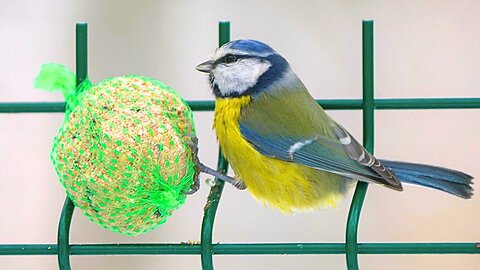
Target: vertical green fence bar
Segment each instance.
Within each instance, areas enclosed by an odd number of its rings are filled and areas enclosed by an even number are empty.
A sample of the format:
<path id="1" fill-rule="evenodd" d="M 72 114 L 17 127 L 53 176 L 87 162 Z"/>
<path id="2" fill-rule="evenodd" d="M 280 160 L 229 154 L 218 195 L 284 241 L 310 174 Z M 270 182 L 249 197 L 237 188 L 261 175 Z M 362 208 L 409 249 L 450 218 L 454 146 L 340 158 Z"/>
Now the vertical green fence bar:
<path id="1" fill-rule="evenodd" d="M 374 40 L 373 27 L 373 21 L 363 21 L 362 28 L 362 56 L 363 90 L 363 142 L 364 146 L 369 152 L 373 154 L 374 147 L 373 143 L 374 139 L 374 111 L 375 107 L 374 100 L 374 52 L 373 44 Z M 346 256 L 347 266 L 349 270 L 355 270 L 359 269 L 358 262 L 358 224 L 364 200 L 367 192 L 368 184 L 364 182 L 358 182 L 351 204 L 346 227 Z"/>
<path id="2" fill-rule="evenodd" d="M 76 23 L 76 72 L 77 86 L 81 84 L 88 76 L 88 27 L 86 22 Z"/>
<path id="3" fill-rule="evenodd" d="M 70 270 L 70 251 L 69 236 L 71 221 L 74 210 L 74 204 L 67 196 L 62 209 L 58 229 L 57 246 L 58 244 L 58 259 L 59 269 L 64 270 Z M 88 40 L 87 23 L 76 23 L 76 82 L 78 87 L 87 77 L 88 71 L 88 55 L 87 48 Z"/>
<path id="4" fill-rule="evenodd" d="M 213 225 L 216 213 L 225 182 L 215 179 L 215 186 L 211 190 L 207 200 L 206 206 L 204 208 L 204 215 L 201 232 L 201 254 L 202 268 L 205 269 L 213 270 L 213 247 L 212 243 Z M 230 41 L 230 22 L 219 22 L 219 47 Z M 228 169 L 228 163 L 219 149 L 219 151 L 217 170 L 226 173 Z"/>
<path id="5" fill-rule="evenodd" d="M 59 223 L 58 229 L 57 244 L 58 252 L 57 257 L 58 259 L 59 269 L 64 270 L 70 270 L 70 262 L 69 258 L 70 252 L 69 236 L 71 221 L 74 210 L 74 206 L 72 201 L 67 197 L 66 198 L 62 210 Z"/>

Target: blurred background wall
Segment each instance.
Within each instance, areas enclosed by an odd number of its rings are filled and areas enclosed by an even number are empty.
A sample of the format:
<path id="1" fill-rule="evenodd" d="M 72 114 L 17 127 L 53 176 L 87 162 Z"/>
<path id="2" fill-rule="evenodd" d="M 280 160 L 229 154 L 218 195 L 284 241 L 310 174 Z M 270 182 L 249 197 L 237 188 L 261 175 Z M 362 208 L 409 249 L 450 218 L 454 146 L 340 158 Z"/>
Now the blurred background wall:
<path id="1" fill-rule="evenodd" d="M 232 39 L 247 38 L 262 40 L 284 55 L 316 98 L 361 98 L 361 19 L 375 19 L 376 98 L 424 97 L 478 97 L 480 86 L 480 1 L 152 1 L 59 1 L 1 1 L 0 13 L 0 101 L 63 101 L 62 96 L 33 89 L 32 82 L 42 63 L 60 62 L 74 69 L 74 30 L 76 21 L 89 22 L 89 72 L 92 82 L 98 82 L 110 76 L 137 74 L 160 79 L 178 91 L 187 99 L 212 99 L 206 77 L 195 70 L 195 65 L 205 60 L 217 45 L 217 21 L 231 20 Z M 54 243 L 60 211 L 65 195 L 49 159 L 51 143 L 62 121 L 62 114 L 0 114 L 0 243 Z M 419 242 L 478 241 L 480 237 L 480 197 L 464 200 L 438 192 L 409 186 L 401 193 L 372 185 L 368 192 L 360 223 L 359 242 Z M 460 169 L 480 178 L 479 154 L 480 110 L 434 111 L 413 111 L 376 111 L 376 155 L 385 158 L 434 164 Z M 214 242 L 344 242 L 344 230 L 351 194 L 336 208 L 289 216 L 260 205 L 246 192 L 238 191 L 227 185 L 218 211 L 214 233 Z M 199 239 L 202 215 L 209 188 L 205 184 L 168 222 L 154 231 L 138 237 L 127 237 L 107 231 L 92 223 L 77 210 L 74 215 L 71 231 L 71 243 L 179 242 Z M 215 256 L 216 269 L 345 269 L 344 255 L 321 255 L 317 256 Z M 72 269 L 200 269 L 200 256 L 72 256 Z M 361 269 L 480 269 L 479 255 L 391 255 L 360 256 Z M 200 157 L 206 164 L 215 165 L 218 146 L 212 129 L 212 113 L 200 112 L 195 117 L 200 143 Z M 0 256 L 0 269 L 57 269 L 56 256 Z M 361 111 L 330 111 L 331 115 L 361 140 Z"/>

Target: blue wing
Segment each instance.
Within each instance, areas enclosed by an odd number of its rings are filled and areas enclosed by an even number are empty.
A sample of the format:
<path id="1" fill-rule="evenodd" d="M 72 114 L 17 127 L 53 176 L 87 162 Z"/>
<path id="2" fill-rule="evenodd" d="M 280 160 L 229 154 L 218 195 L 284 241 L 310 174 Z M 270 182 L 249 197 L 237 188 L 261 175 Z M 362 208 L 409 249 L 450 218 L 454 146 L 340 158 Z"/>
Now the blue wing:
<path id="1" fill-rule="evenodd" d="M 344 176 L 353 179 L 381 184 L 401 191 L 402 186 L 395 176 L 370 154 L 342 127 L 334 122 L 323 110 L 304 88 L 294 90 L 278 89 L 274 92 L 262 93 L 254 97 L 251 103 L 242 110 L 242 115 L 239 123 L 242 136 L 258 151 L 264 155 L 285 161 L 298 163 L 306 166 Z"/>

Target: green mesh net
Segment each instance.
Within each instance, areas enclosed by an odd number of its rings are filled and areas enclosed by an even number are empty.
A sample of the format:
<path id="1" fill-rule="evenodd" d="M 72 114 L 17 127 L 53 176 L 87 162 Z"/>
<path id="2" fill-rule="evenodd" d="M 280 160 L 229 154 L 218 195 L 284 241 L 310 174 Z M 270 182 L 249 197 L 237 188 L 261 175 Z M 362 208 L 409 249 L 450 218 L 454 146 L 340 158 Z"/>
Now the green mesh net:
<path id="1" fill-rule="evenodd" d="M 87 80 L 76 89 L 74 75 L 61 65 L 55 64 L 48 64 L 43 66 L 39 76 L 34 83 L 36 87 L 51 90 L 60 90 L 64 93 L 67 103 L 66 116 L 53 145 L 51 158 L 61 182 L 71 200 L 91 220 L 107 229 L 129 235 L 136 235 L 150 230 L 165 222 L 169 216 L 185 202 L 185 192 L 191 188 L 195 171 L 190 149 L 185 141 L 195 134 L 191 109 L 176 92 L 164 84 L 154 79 L 138 76 L 126 76 L 107 79 L 93 86 Z"/>

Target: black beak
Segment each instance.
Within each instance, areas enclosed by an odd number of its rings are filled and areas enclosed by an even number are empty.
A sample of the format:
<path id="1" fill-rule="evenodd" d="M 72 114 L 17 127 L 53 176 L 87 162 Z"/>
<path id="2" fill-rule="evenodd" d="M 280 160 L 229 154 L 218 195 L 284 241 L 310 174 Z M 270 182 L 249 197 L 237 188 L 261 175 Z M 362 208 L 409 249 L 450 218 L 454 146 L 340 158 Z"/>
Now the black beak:
<path id="1" fill-rule="evenodd" d="M 196 66 L 196 69 L 201 72 L 208 73 L 212 70 L 212 67 L 213 61 L 209 60 L 207 61 L 202 63 Z"/>

